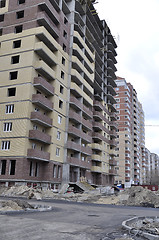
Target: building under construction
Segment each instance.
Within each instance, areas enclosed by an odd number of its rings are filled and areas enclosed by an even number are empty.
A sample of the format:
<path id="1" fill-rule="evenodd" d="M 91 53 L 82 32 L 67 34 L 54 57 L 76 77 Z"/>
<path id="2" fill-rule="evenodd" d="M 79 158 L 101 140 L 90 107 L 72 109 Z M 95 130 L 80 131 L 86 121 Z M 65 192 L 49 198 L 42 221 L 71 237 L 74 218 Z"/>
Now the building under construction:
<path id="1" fill-rule="evenodd" d="M 74 183 L 80 181 L 85 181 L 95 186 L 112 184 L 117 173 L 115 167 L 116 127 L 115 93 L 116 51 L 116 43 L 106 22 L 100 19 L 94 7 L 95 0 L 13 0 L 1 0 L 0 5 L 0 122 L 0 139 L 1 143 L 0 154 L 0 183 L 6 185 L 23 184 L 59 189 L 62 183 Z"/>

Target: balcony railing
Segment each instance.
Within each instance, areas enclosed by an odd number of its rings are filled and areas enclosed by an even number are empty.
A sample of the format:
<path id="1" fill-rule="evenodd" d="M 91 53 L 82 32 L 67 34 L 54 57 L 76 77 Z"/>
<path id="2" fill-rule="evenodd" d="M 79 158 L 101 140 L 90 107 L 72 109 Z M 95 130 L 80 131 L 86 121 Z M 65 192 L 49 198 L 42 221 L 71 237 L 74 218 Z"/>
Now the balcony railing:
<path id="1" fill-rule="evenodd" d="M 52 119 L 45 115 L 40 112 L 31 112 L 31 118 L 30 116 L 31 121 L 39 124 L 46 127 L 52 127 Z"/>
<path id="2" fill-rule="evenodd" d="M 109 174 L 112 175 L 117 175 L 117 170 L 115 169 L 109 169 Z"/>
<path id="3" fill-rule="evenodd" d="M 51 136 L 38 130 L 29 130 L 29 139 L 31 140 L 35 140 L 41 142 L 45 144 L 51 144 Z"/>
<path id="4" fill-rule="evenodd" d="M 72 126 L 69 126 L 68 130 L 68 134 L 69 133 L 78 137 L 82 138 L 85 142 L 90 143 L 92 142 L 92 137 L 82 131 L 82 130 Z"/>
<path id="5" fill-rule="evenodd" d="M 42 151 L 35 149 L 28 149 L 27 152 L 27 158 L 33 160 L 40 161 L 49 162 L 50 158 L 50 153 Z"/>
<path id="6" fill-rule="evenodd" d="M 48 111 L 52 111 L 53 109 L 53 103 L 51 101 L 41 94 L 33 94 L 32 97 L 32 103 L 33 103 L 42 108 Z"/>
<path id="7" fill-rule="evenodd" d="M 48 95 L 54 95 L 54 87 L 48 82 L 43 78 L 41 77 L 35 77 L 34 80 L 34 87 L 35 87 L 40 90 L 47 94 Z"/>
<path id="8" fill-rule="evenodd" d="M 90 169 L 91 165 L 91 163 L 86 161 L 82 161 L 81 159 L 73 157 L 67 157 L 67 162 L 71 164 L 70 165 L 79 167 L 87 169 Z"/>

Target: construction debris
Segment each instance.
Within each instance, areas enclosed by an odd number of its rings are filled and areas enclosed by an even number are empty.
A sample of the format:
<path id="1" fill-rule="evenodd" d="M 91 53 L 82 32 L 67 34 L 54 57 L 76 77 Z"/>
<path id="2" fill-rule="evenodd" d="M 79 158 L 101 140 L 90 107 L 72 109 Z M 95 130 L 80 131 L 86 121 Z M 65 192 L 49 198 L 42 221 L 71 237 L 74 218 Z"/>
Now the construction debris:
<path id="1" fill-rule="evenodd" d="M 139 219 L 136 221 L 130 224 L 131 227 L 137 229 L 137 230 L 141 230 L 145 232 L 147 232 L 151 234 L 158 235 L 159 238 L 159 218 L 145 218 L 143 219 Z"/>
<path id="2" fill-rule="evenodd" d="M 34 207 L 30 204 L 27 202 L 26 201 L 17 199 L 18 200 L 14 200 L 2 201 L 0 203 L 0 211 L 16 211 L 23 210 L 34 209 Z"/>
<path id="3" fill-rule="evenodd" d="M 115 196 L 116 195 L 101 197 L 97 202 L 97 203 L 106 204 L 125 205 L 134 206 L 153 207 L 158 208 L 159 206 L 159 195 L 152 191 L 139 186 L 134 186 L 128 189 L 127 189 Z"/>
<path id="4" fill-rule="evenodd" d="M 82 202 L 86 202 L 102 204 L 107 204 L 124 205 L 135 206 L 152 207 L 159 208 L 159 196 L 158 192 L 154 192 L 145 188 L 139 186 L 135 186 L 125 190 L 116 194 L 112 194 L 113 192 L 111 188 L 109 187 L 104 188 L 100 189 L 96 189 L 92 188 L 89 191 L 85 184 L 84 186 L 83 184 L 79 187 L 83 189 L 86 188 L 86 190 L 82 193 L 75 193 L 72 191 L 65 191 L 66 187 L 66 186 L 62 189 L 61 193 L 56 193 L 52 191 L 54 190 L 42 190 L 38 188 L 33 188 L 25 186 L 13 186 L 9 188 L 0 188 L 0 195 L 3 196 L 22 197 L 27 198 L 29 199 L 34 198 L 38 200 L 47 199 L 58 199 L 71 201 Z M 68 187 L 67 185 L 67 189 L 69 189 Z"/>

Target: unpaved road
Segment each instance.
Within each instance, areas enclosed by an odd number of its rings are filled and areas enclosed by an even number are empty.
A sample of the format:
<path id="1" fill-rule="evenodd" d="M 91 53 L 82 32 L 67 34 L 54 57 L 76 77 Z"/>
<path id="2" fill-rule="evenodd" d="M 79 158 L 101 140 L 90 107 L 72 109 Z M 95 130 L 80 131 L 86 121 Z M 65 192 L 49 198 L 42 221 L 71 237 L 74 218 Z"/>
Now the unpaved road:
<path id="1" fill-rule="evenodd" d="M 64 240 L 108 240 L 114 239 L 118 237 L 122 237 L 126 232 L 121 231 L 121 223 L 125 220 L 135 216 L 159 216 L 159 209 L 138 207 L 130 207 L 106 205 L 91 204 L 70 202 L 54 200 L 42 201 L 31 200 L 27 202 L 34 203 L 44 205 L 49 205 L 53 206 L 53 210 L 49 212 L 26 213 L 10 214 L 4 215 L 0 215 L 0 240 Z M 134 239 L 143 239 L 141 238 L 130 235 Z"/>

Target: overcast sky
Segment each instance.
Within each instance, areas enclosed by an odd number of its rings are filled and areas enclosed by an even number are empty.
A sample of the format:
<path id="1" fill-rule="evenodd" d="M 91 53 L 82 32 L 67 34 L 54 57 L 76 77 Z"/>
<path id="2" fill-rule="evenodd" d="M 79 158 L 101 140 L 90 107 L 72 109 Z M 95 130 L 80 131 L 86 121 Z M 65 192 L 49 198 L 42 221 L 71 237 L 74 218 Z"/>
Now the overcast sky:
<path id="1" fill-rule="evenodd" d="M 159 0 L 97 0 L 98 3 L 94 5 L 96 8 L 100 18 L 105 19 L 112 33 L 116 40 L 118 46 L 117 51 L 118 55 L 117 60 L 117 70 L 116 75 L 124 78 L 133 85 L 137 92 L 139 101 L 142 103 L 145 114 L 145 124 L 154 126 L 145 126 L 146 142 L 146 147 L 152 152 L 159 154 Z"/>

